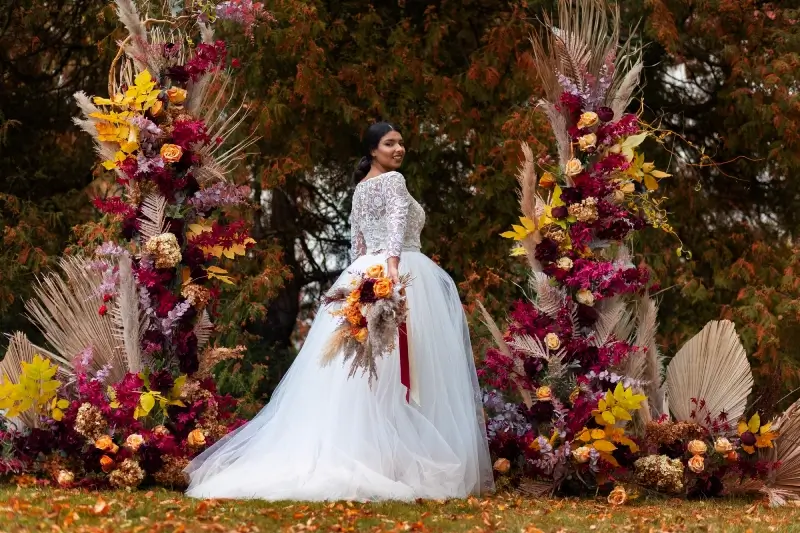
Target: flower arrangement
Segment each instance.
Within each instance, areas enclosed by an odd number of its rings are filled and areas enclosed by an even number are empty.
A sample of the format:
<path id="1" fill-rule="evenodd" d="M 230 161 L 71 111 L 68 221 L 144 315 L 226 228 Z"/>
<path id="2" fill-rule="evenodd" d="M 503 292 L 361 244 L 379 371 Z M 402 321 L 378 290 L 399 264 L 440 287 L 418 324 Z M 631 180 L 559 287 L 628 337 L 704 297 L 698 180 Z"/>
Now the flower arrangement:
<path id="1" fill-rule="evenodd" d="M 756 490 L 768 494 L 773 504 L 800 497 L 800 487 L 790 477 L 798 459 L 791 455 L 800 440 L 796 406 L 773 425 L 762 425 L 758 414 L 745 418 L 754 381 L 746 355 L 731 322 L 710 322 L 672 358 L 665 372 L 655 339 L 658 307 L 649 294 L 657 287 L 645 266 L 635 266 L 624 241 L 647 225 L 673 233 L 655 192 L 669 175 L 648 162 L 642 148 L 646 139 L 662 140 L 662 134 L 642 123 L 637 115 L 626 113 L 642 67 L 640 50 L 629 42 L 619 45 L 619 8 L 609 24 L 605 5 L 589 0 L 573 3 L 560 1 L 558 28 L 548 20 L 546 37 L 534 40 L 535 61 L 547 96 L 538 103 L 553 127 L 559 155 L 557 162 L 545 156 L 537 159 L 523 144 L 524 161 L 519 171 L 521 223 L 501 235 L 516 242 L 511 254 L 528 258 L 534 297 L 514 304 L 504 333 L 480 305 L 497 347 L 488 350 L 480 373 L 491 390 L 485 394 L 490 449 L 496 459 L 495 469 L 504 481 L 532 494 L 609 490 L 620 481 L 671 494 L 708 495 Z M 621 485 L 609 495 L 609 503 L 618 504 L 628 498 Z M 691 256 L 679 248 L 679 255 Z"/>
<path id="2" fill-rule="evenodd" d="M 392 352 L 401 327 L 404 323 L 408 312 L 405 293 L 405 289 L 410 285 L 412 275 L 404 274 L 396 284 L 385 273 L 384 266 L 377 264 L 371 266 L 363 273 L 358 273 L 349 285 L 337 286 L 327 293 L 324 299 L 325 305 L 336 304 L 336 309 L 332 310 L 331 314 L 340 318 L 341 323 L 331 336 L 323 352 L 322 361 L 324 365 L 330 364 L 341 353 L 345 363 L 351 359 L 350 377 L 360 370 L 369 374 L 370 382 L 377 377 L 376 362 L 377 358 Z"/>
<path id="3" fill-rule="evenodd" d="M 119 223 L 122 239 L 102 243 L 91 256 L 64 257 L 61 261 L 63 276 L 49 273 L 36 287 L 37 298 L 25 305 L 53 350 L 34 345 L 21 332 L 14 335 L 1 365 L 0 402 L 8 428 L 2 433 L 3 455 L 0 464 L 6 472 L 33 475 L 63 486 L 121 487 L 134 488 L 145 482 L 181 486 L 185 483 L 182 471 L 192 457 L 244 422 L 234 416 L 236 401 L 217 393 L 211 370 L 219 361 L 242 357 L 243 347 L 227 348 L 210 344 L 217 302 L 224 286 L 236 283 L 228 265 L 255 244 L 237 210 L 249 202 L 250 190 L 231 181 L 232 171 L 254 138 L 228 143 L 246 112 L 243 107 L 226 111 L 229 89 L 226 43 L 214 39 L 209 17 L 202 16 L 211 4 L 185 4 L 186 14 L 168 19 L 142 19 L 131 0 L 116 0 L 117 14 L 129 32 L 109 72 L 109 96 L 74 95 L 84 116 L 74 122 L 93 137 L 103 168 L 112 173 L 122 194 L 94 200 L 96 208 Z M 237 10 L 249 13 L 246 23 L 270 19 L 259 4 L 226 2 L 217 18 L 233 18 Z M 188 35 L 195 23 L 202 39 Z M 150 27 L 167 23 L 170 31 Z"/>

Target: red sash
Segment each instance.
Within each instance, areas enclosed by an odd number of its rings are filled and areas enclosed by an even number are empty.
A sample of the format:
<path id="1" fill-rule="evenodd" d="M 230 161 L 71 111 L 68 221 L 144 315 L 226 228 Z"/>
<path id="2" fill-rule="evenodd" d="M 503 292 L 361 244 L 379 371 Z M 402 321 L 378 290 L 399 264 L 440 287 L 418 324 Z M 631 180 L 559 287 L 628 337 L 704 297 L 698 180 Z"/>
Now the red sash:
<path id="1" fill-rule="evenodd" d="M 406 388 L 406 401 L 409 402 L 411 385 L 410 374 L 409 353 L 407 327 L 404 321 L 399 327 L 399 340 L 400 362 L 400 376 L 401 382 Z"/>

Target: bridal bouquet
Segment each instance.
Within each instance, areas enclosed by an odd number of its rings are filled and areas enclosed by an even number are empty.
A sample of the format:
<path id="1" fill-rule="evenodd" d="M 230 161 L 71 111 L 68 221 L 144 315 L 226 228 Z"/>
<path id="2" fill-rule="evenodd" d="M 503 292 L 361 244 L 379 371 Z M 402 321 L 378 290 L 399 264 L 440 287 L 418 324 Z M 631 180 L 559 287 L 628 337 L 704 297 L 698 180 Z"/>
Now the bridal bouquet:
<path id="1" fill-rule="evenodd" d="M 359 368 L 364 373 L 368 372 L 370 384 L 377 377 L 376 358 L 393 351 L 396 337 L 407 316 L 405 289 L 410 285 L 411 276 L 407 274 L 400 277 L 399 283 L 395 283 L 386 275 L 383 265 L 373 265 L 351 283 L 352 284 L 333 288 L 324 298 L 324 304 L 339 304 L 338 308 L 330 312 L 335 316 L 342 317 L 341 322 L 332 335 L 323 352 L 323 365 L 329 364 L 339 353 L 343 354 L 344 362 L 351 360 L 350 377 L 354 376 Z"/>

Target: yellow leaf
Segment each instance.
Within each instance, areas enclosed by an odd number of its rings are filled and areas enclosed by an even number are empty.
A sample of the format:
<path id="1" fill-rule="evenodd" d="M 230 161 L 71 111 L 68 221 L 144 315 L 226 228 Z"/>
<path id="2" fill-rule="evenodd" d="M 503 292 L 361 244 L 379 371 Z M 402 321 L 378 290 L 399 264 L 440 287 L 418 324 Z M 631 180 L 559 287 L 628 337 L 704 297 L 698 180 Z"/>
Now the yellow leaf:
<path id="1" fill-rule="evenodd" d="M 608 453 L 600 452 L 600 454 L 599 454 L 602 459 L 610 464 L 615 467 L 619 467 L 620 466 L 618 462 L 613 456 Z"/>
<path id="2" fill-rule="evenodd" d="M 597 440 L 606 438 L 606 432 L 601 429 L 592 429 L 591 432 L 591 438 Z"/>
<path id="3" fill-rule="evenodd" d="M 757 433 L 759 429 L 760 425 L 760 417 L 758 413 L 755 413 L 751 418 L 748 423 L 748 429 L 753 433 Z"/>
<path id="4" fill-rule="evenodd" d="M 515 246 L 511 251 L 510 255 L 513 257 L 514 256 L 522 256 L 527 255 L 527 250 L 522 246 Z"/>
<path id="5" fill-rule="evenodd" d="M 581 433 L 577 436 L 577 439 L 583 442 L 589 442 L 593 439 L 591 439 L 591 434 L 589 430 L 584 428 Z"/>
<path id="6" fill-rule="evenodd" d="M 740 435 L 745 432 L 748 431 L 748 426 L 745 420 L 740 420 L 737 428 Z"/>
<path id="7" fill-rule="evenodd" d="M 205 232 L 212 231 L 212 227 L 196 223 L 188 225 L 189 232 L 193 235 L 197 235 Z"/>
<path id="8" fill-rule="evenodd" d="M 658 181 L 649 174 L 644 174 L 644 184 L 647 189 L 651 191 L 657 190 L 659 187 Z"/>
<path id="9" fill-rule="evenodd" d="M 172 387 L 170 393 L 170 398 L 178 398 L 180 395 L 185 384 L 187 377 L 184 373 L 175 379 Z"/>
<path id="10" fill-rule="evenodd" d="M 536 226 L 533 221 L 528 218 L 524 216 L 520 216 L 522 217 L 519 217 L 520 221 L 525 229 L 529 232 L 531 232 L 535 231 L 536 227 Z"/>
<path id="11" fill-rule="evenodd" d="M 117 409 L 120 407 L 120 403 L 117 401 L 113 401 L 109 403 L 109 406 L 113 409 Z"/>
<path id="12" fill-rule="evenodd" d="M 229 272 L 228 271 L 220 267 L 214 266 L 209 266 L 206 270 L 211 273 L 218 274 L 226 274 Z"/>
<path id="13" fill-rule="evenodd" d="M 60 422 L 63 418 L 64 414 L 62 410 L 58 408 L 52 410 L 51 417 L 55 420 Z"/>
<path id="14" fill-rule="evenodd" d="M 601 416 L 602 416 L 602 418 L 606 423 L 610 425 L 614 425 L 616 423 L 616 419 L 612 413 L 608 411 L 604 411 Z"/>
<path id="15" fill-rule="evenodd" d="M 592 446 L 597 450 L 601 452 L 612 452 L 618 448 L 612 443 L 606 440 L 597 440 L 592 443 Z"/>
<path id="16" fill-rule="evenodd" d="M 65 409 L 70 406 L 70 402 L 65 399 L 61 399 L 56 402 L 56 407 L 61 409 Z"/>
<path id="17" fill-rule="evenodd" d="M 141 394 L 140 399 L 139 406 L 144 415 L 148 415 L 155 405 L 155 395 L 151 392 Z"/>
<path id="18" fill-rule="evenodd" d="M 639 134 L 630 136 L 625 139 L 622 144 L 622 148 L 631 148 L 639 146 L 647 137 L 648 135 L 647 131 Z"/>
<path id="19" fill-rule="evenodd" d="M 660 179 L 666 178 L 671 176 L 672 175 L 658 170 L 653 170 L 649 173 L 655 178 Z"/>
<path id="20" fill-rule="evenodd" d="M 604 411 L 608 409 L 607 404 L 605 400 L 601 398 L 598 403 L 598 410 L 600 411 Z"/>
<path id="21" fill-rule="evenodd" d="M 516 237 L 516 232 L 512 231 L 507 231 L 500 234 L 501 237 L 506 238 L 512 239 Z"/>
<path id="22" fill-rule="evenodd" d="M 616 406 L 612 408 L 612 413 L 616 419 L 621 420 L 632 420 L 632 419 L 628 411 L 620 407 Z"/>
<path id="23" fill-rule="evenodd" d="M 767 433 L 770 431 L 771 427 L 771 423 L 767 423 L 760 428 L 760 433 L 763 434 Z"/>

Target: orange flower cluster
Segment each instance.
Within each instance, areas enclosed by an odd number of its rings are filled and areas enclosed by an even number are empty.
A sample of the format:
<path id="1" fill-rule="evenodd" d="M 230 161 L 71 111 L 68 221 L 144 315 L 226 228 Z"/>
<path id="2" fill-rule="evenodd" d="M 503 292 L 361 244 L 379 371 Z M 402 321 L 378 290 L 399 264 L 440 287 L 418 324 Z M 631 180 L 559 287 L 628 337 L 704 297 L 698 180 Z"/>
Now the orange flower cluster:
<path id="1" fill-rule="evenodd" d="M 384 267 L 380 265 L 373 265 L 366 269 L 365 276 L 356 288 L 346 298 L 344 308 L 338 313 L 344 316 L 349 326 L 349 335 L 360 343 L 366 342 L 368 335 L 367 320 L 365 314 L 365 306 L 379 299 L 385 299 L 391 297 L 394 289 L 394 284 L 392 280 L 386 277 Z"/>

